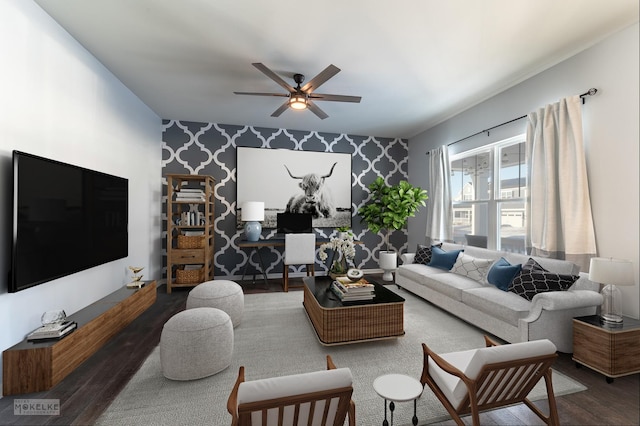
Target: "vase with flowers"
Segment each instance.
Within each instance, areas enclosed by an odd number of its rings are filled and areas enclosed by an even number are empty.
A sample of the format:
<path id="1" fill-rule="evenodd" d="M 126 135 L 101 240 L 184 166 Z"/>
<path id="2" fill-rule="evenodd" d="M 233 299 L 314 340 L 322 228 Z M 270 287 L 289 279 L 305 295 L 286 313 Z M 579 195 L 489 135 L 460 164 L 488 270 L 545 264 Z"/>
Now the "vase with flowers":
<path id="1" fill-rule="evenodd" d="M 331 250 L 333 253 L 329 273 L 330 277 L 334 279 L 337 277 L 346 275 L 348 268 L 348 262 L 353 260 L 355 256 L 355 247 L 353 235 L 351 232 L 340 236 L 331 238 L 329 242 L 321 245 L 319 251 L 319 259 L 325 262 L 328 258 L 327 250 Z"/>

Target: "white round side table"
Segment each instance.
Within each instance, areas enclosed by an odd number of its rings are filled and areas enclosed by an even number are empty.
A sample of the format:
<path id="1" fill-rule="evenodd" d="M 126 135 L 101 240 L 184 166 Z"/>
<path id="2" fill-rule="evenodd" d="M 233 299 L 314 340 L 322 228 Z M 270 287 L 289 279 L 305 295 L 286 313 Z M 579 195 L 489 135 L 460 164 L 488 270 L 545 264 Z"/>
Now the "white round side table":
<path id="1" fill-rule="evenodd" d="M 375 391 L 380 397 L 384 398 L 385 408 L 385 414 L 383 426 L 390 426 L 387 417 L 387 401 L 390 401 L 389 405 L 391 421 L 391 426 L 393 426 L 393 417 L 395 406 L 395 402 L 403 402 L 413 400 L 414 404 L 414 414 L 412 420 L 414 426 L 418 424 L 416 410 L 417 398 L 422 394 L 423 388 L 422 384 L 416 379 L 406 375 L 400 374 L 389 374 L 378 377 L 374 380 L 373 385 Z"/>

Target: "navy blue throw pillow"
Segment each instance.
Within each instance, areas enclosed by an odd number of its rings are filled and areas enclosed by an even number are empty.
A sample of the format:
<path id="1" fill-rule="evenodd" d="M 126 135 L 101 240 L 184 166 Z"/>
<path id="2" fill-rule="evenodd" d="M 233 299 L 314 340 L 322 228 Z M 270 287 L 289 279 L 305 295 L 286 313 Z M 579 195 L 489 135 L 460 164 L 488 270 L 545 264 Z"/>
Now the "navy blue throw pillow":
<path id="1" fill-rule="evenodd" d="M 544 292 L 555 291 L 565 291 L 569 289 L 580 276 L 574 275 L 566 275 L 549 272 L 532 259 L 530 258 L 513 280 L 509 286 L 508 291 L 514 292 L 527 300 L 531 301 L 536 294 Z"/>
<path id="2" fill-rule="evenodd" d="M 428 265 L 431 260 L 432 254 L 432 246 L 419 245 L 417 247 L 417 251 L 414 259 L 414 263 Z M 433 246 L 441 247 L 443 243 L 440 243 Z"/>
<path id="3" fill-rule="evenodd" d="M 459 254 L 462 250 L 443 251 L 440 247 L 432 246 L 432 256 L 431 260 L 428 265 L 429 266 L 438 268 L 446 270 L 451 270 L 456 261 Z"/>
<path id="4" fill-rule="evenodd" d="M 500 258 L 491 268 L 487 276 L 487 281 L 503 291 L 507 291 L 510 284 L 515 277 L 522 269 L 522 264 L 511 265 L 505 258 Z"/>

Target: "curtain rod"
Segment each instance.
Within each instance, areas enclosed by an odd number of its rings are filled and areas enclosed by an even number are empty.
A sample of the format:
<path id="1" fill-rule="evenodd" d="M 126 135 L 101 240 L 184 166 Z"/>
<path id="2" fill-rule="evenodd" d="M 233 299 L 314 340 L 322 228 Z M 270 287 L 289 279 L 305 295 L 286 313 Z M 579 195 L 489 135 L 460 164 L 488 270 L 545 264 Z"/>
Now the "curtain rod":
<path id="1" fill-rule="evenodd" d="M 524 115 L 513 119 L 483 130 L 453 142 L 446 144 L 449 146 L 460 142 L 478 135 L 485 133 L 489 136 L 491 130 L 522 119 L 527 117 L 529 115 Z M 585 102 L 585 96 L 594 96 L 597 92 L 597 88 L 590 88 L 588 91 L 580 95 L 579 95 L 582 100 L 583 105 Z M 430 151 L 425 154 L 430 155 Z"/>

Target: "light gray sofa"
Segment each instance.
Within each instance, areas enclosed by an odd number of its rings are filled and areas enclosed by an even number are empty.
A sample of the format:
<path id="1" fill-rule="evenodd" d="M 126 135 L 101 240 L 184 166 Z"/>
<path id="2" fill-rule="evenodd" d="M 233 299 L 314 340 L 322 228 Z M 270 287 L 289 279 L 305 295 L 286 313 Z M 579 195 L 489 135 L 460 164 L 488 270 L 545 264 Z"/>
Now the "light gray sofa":
<path id="1" fill-rule="evenodd" d="M 579 279 L 566 291 L 555 291 L 536 294 L 530 301 L 512 292 L 502 290 L 485 281 L 480 282 L 459 274 L 421 264 L 413 263 L 416 253 L 406 253 L 401 256 L 403 263 L 396 271 L 395 283 L 399 286 L 470 323 L 500 338 L 512 343 L 546 338 L 553 342 L 559 351 L 569 353 L 573 352 L 572 317 L 595 315 L 597 307 L 602 304 L 602 296 L 598 293 L 599 284 L 589 281 L 586 273 L 579 273 L 579 267 L 571 262 L 554 259 L 533 257 L 540 265 L 549 271 L 561 274 L 581 275 Z M 446 251 L 464 249 L 464 253 L 475 258 L 497 260 L 503 257 L 511 264 L 525 264 L 530 256 L 448 243 L 443 243 L 442 249 Z"/>

